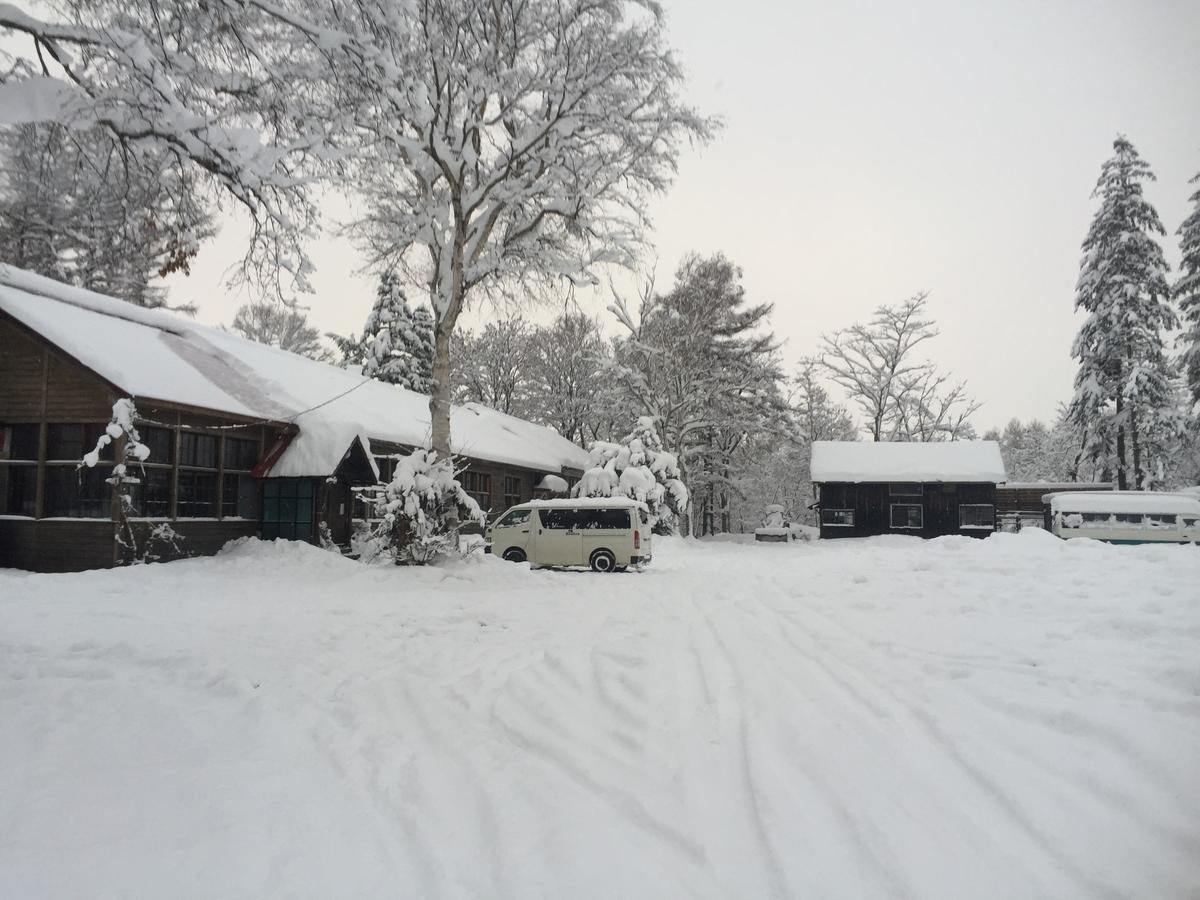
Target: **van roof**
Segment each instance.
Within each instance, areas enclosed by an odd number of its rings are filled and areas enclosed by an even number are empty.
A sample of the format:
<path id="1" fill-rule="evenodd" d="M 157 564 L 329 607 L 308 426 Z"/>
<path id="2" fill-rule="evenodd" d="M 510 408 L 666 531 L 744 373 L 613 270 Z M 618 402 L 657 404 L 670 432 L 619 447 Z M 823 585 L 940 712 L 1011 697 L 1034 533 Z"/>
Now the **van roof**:
<path id="1" fill-rule="evenodd" d="M 646 504 L 633 498 L 623 497 L 593 497 L 589 498 L 564 498 L 528 501 L 512 508 L 581 508 L 585 509 L 602 508 L 615 508 L 628 509 L 635 508 L 648 511 Z"/>

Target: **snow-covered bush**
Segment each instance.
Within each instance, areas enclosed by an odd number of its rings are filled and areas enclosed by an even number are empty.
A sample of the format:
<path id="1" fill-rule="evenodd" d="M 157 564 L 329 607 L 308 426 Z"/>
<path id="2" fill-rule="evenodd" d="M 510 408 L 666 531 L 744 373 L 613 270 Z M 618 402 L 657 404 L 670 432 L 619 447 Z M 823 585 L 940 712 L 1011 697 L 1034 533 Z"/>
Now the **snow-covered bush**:
<path id="1" fill-rule="evenodd" d="M 658 533 L 673 533 L 677 523 L 686 513 L 689 497 L 687 489 L 681 480 L 678 461 L 675 455 L 663 450 L 652 417 L 641 417 L 632 433 L 619 443 L 596 441 L 589 444 L 589 467 L 574 490 L 574 496 L 591 497 L 626 496 L 643 502 L 649 507 L 651 522 Z"/>
<path id="2" fill-rule="evenodd" d="M 457 511 L 457 521 L 473 521 L 483 524 L 487 518 L 474 499 L 467 494 L 457 479 L 452 459 L 438 458 L 432 450 L 417 449 L 407 456 L 399 456 L 392 481 L 373 496 L 363 495 L 365 501 L 374 504 L 381 521 L 372 535 L 377 549 L 391 553 L 397 563 L 426 564 L 459 552 L 457 530 L 450 514 Z"/>

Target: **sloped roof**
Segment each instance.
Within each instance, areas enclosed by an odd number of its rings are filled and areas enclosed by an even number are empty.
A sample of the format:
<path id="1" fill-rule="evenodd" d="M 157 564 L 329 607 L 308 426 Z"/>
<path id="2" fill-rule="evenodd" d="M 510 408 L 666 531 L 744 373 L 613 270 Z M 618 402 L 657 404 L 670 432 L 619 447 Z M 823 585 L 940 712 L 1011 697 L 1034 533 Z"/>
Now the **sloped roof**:
<path id="1" fill-rule="evenodd" d="M 964 482 L 999 483 L 1007 479 L 998 443 L 994 441 L 916 442 L 853 442 L 815 441 L 812 446 L 811 467 L 811 481 L 818 482 Z"/>
<path id="2" fill-rule="evenodd" d="M 0 308 L 133 398 L 187 405 L 248 418 L 297 424 L 299 433 L 268 474 L 275 476 L 320 476 L 332 473 L 355 438 L 427 447 L 431 430 L 428 397 L 238 336 L 165 311 L 144 309 L 123 301 L 63 284 L 0 262 Z M 587 452 L 550 429 L 471 402 L 451 409 L 452 452 L 476 459 L 554 472 L 565 468 L 586 469 Z"/>

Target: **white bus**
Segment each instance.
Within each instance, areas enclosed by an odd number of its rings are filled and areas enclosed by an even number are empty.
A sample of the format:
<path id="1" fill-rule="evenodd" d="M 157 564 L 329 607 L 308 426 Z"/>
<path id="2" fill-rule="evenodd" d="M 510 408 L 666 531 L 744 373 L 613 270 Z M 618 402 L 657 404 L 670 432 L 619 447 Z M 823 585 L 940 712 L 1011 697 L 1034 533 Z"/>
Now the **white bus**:
<path id="1" fill-rule="evenodd" d="M 1050 493 L 1042 498 L 1049 507 L 1052 532 L 1062 538 L 1087 537 L 1115 544 L 1170 543 L 1200 543 L 1200 499 L 1180 494 L 1139 491 L 1098 491 L 1088 492 Z"/>

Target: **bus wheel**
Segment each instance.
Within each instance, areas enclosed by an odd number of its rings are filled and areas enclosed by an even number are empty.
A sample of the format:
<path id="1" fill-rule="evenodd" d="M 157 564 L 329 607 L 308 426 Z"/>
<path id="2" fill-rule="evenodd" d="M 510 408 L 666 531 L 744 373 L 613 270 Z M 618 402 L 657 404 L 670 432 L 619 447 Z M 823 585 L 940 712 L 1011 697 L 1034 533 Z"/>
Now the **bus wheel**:
<path id="1" fill-rule="evenodd" d="M 590 562 L 591 567 L 595 572 L 608 573 L 614 571 L 616 567 L 616 561 L 614 556 L 611 551 L 604 549 L 598 549 L 591 555 Z"/>

